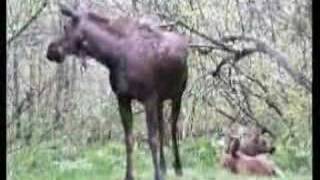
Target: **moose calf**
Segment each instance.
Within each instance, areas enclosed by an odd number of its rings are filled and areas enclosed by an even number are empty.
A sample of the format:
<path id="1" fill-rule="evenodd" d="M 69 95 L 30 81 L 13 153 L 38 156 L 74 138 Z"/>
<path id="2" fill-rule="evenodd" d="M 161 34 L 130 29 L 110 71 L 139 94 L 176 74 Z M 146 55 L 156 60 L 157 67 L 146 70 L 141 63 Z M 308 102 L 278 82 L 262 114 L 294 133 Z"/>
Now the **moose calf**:
<path id="1" fill-rule="evenodd" d="M 259 131 L 254 131 L 248 139 L 248 140 L 243 141 L 240 145 L 240 151 L 245 154 L 251 156 L 255 156 L 257 155 L 266 153 L 273 154 L 275 150 L 275 147 L 271 145 L 271 142 L 264 137 L 261 136 L 261 132 Z"/>
<path id="2" fill-rule="evenodd" d="M 261 154 L 270 153 L 268 154 L 273 154 L 275 150 L 275 148 L 271 143 L 271 141 L 262 136 L 261 130 L 260 132 L 259 129 L 252 129 L 246 138 L 241 138 L 241 141 L 239 147 L 239 151 L 249 156 L 255 156 Z M 230 153 L 230 145 L 233 140 L 240 137 L 235 137 L 233 133 L 232 128 L 229 133 L 229 137 L 228 145 L 226 151 L 226 153 Z"/>
<path id="3" fill-rule="evenodd" d="M 225 168 L 230 170 L 232 172 L 238 174 L 248 174 L 255 175 L 268 176 L 272 176 L 276 175 L 275 168 L 276 168 L 274 164 L 269 160 L 267 158 L 265 154 L 261 154 L 254 156 L 250 156 L 245 154 L 240 151 L 240 143 L 239 139 L 235 139 L 231 141 L 230 149 L 230 153 L 225 154 L 225 155 L 222 160 L 222 164 Z"/>

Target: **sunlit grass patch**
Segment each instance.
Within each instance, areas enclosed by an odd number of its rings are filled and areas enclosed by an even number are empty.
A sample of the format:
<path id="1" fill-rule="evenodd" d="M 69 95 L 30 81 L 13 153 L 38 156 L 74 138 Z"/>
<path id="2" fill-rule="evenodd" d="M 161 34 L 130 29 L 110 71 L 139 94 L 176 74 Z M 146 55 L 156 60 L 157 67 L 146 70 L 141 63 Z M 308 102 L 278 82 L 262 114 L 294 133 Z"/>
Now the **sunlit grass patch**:
<path id="1" fill-rule="evenodd" d="M 45 179 L 54 180 L 104 180 L 108 179 L 113 180 L 123 180 L 125 173 L 125 162 L 126 156 L 125 145 L 121 142 L 110 142 L 102 146 L 100 145 L 80 149 L 71 155 L 65 155 L 61 149 L 37 148 L 26 148 L 20 151 L 15 155 L 9 158 L 10 165 L 9 168 L 10 175 L 8 179 L 21 180 L 29 179 L 34 180 L 41 180 Z M 302 175 L 290 172 L 285 172 L 283 177 L 274 178 L 239 175 L 235 175 L 224 169 L 222 169 L 218 162 L 219 157 L 219 153 L 216 149 L 215 145 L 205 139 L 199 139 L 199 141 L 194 141 L 188 140 L 181 142 L 181 156 L 184 175 L 181 177 L 175 175 L 172 165 L 173 158 L 171 148 L 165 148 L 166 159 L 168 171 L 166 177 L 167 180 L 258 180 L 311 180 L 311 174 Z M 136 180 L 153 180 L 153 167 L 151 158 L 151 154 L 147 144 L 139 148 L 135 147 L 133 155 L 134 173 Z"/>

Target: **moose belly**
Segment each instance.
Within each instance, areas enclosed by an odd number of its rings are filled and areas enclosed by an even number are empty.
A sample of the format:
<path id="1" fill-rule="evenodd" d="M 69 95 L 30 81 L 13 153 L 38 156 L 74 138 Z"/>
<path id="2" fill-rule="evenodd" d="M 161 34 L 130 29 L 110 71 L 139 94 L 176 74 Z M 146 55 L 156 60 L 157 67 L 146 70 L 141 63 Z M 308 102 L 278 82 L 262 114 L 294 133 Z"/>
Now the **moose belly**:
<path id="1" fill-rule="evenodd" d="M 162 100 L 175 98 L 176 97 L 182 94 L 186 86 L 186 82 L 187 80 L 186 75 L 182 74 L 183 73 L 179 74 L 167 73 L 169 74 L 160 74 L 163 76 L 158 77 L 155 81 L 157 82 L 156 86 L 156 90 L 159 96 Z"/>
<path id="2" fill-rule="evenodd" d="M 186 82 L 186 76 L 187 74 L 183 72 L 179 73 L 166 72 L 164 71 L 160 73 L 141 73 L 144 71 L 139 71 L 139 73 L 131 72 L 127 73 L 127 74 L 122 71 L 115 72 L 110 72 L 110 82 L 113 92 L 118 96 L 124 96 L 132 99 L 136 99 L 140 101 L 143 101 L 152 95 L 157 94 L 161 101 L 166 99 L 173 98 L 182 93 L 185 88 Z"/>
<path id="3" fill-rule="evenodd" d="M 110 72 L 110 81 L 111 87 L 114 93 L 118 96 L 126 97 L 132 99 L 136 99 L 140 101 L 143 101 L 152 94 L 154 89 L 153 87 L 153 83 L 154 83 L 151 77 L 146 75 L 142 76 L 139 72 L 139 76 L 138 76 L 134 74 L 120 71 L 118 72 Z"/>

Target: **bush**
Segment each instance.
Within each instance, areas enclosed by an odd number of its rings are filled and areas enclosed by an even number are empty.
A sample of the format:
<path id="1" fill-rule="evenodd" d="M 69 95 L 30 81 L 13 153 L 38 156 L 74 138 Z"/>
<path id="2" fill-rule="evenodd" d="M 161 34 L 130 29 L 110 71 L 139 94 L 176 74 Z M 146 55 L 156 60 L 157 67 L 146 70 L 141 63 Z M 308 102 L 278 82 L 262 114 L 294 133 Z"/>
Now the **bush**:
<path id="1" fill-rule="evenodd" d="M 304 147 L 299 146 L 299 144 L 290 144 L 286 145 L 278 145 L 277 148 L 274 159 L 279 167 L 284 170 L 289 170 L 293 172 L 306 173 L 310 172 L 312 167 L 311 168 L 312 162 L 312 156 L 311 149 Z"/>

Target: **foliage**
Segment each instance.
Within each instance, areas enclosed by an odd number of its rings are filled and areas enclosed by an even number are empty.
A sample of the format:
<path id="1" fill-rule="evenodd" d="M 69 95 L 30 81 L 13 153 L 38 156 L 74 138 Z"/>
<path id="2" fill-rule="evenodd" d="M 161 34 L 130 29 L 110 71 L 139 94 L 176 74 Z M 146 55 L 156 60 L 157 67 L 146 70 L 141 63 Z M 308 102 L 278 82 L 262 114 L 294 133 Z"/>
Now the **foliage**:
<path id="1" fill-rule="evenodd" d="M 69 180 L 74 179 L 93 179 L 97 180 L 104 179 L 122 179 L 124 174 L 125 166 L 125 149 L 124 145 L 118 142 L 110 142 L 103 146 L 94 146 L 79 150 L 73 158 L 68 158 L 62 153 L 56 150 L 45 148 L 27 148 L 15 155 L 9 162 L 13 168 L 9 168 L 9 179 L 21 180 L 24 179 L 31 179 L 35 180 L 46 179 Z M 306 175 L 294 173 L 285 170 L 284 177 L 275 178 L 253 177 L 242 175 L 235 175 L 221 168 L 218 159 L 219 157 L 214 153 L 214 149 L 209 140 L 203 139 L 199 142 L 188 139 L 181 143 L 181 150 L 184 173 L 184 176 L 180 178 L 175 175 L 171 163 L 172 159 L 170 149 L 166 149 L 167 154 L 168 176 L 168 180 L 189 179 L 187 180 L 220 179 L 248 179 L 265 180 L 269 179 L 278 180 L 287 179 L 298 180 L 311 180 L 310 174 Z M 134 171 L 138 179 L 145 180 L 149 179 L 153 176 L 152 172 L 152 163 L 150 153 L 147 148 L 138 148 L 134 150 Z"/>
<path id="2" fill-rule="evenodd" d="M 219 158 L 222 152 L 215 137 L 221 129 L 227 129 L 233 121 L 241 124 L 262 126 L 273 133 L 277 150 L 273 159 L 286 173 L 288 179 L 311 179 L 299 174 L 310 174 L 312 157 L 311 148 L 312 136 L 311 93 L 292 76 L 276 58 L 262 52 L 256 52 L 239 59 L 230 52 L 224 50 L 199 35 L 198 31 L 208 37 L 236 50 L 245 50 L 255 47 L 251 41 L 225 42 L 224 38 L 233 35 L 239 37 L 246 36 L 261 41 L 284 57 L 294 73 L 302 75 L 302 81 L 312 81 L 311 58 L 311 13 L 312 1 L 297 0 L 293 1 L 263 0 L 259 1 L 239 0 L 232 1 L 210 0 L 175 0 L 171 1 L 159 0 L 138 1 L 136 11 L 130 1 L 122 0 L 93 1 L 89 3 L 92 10 L 102 15 L 114 18 L 121 15 L 137 16 L 164 14 L 172 19 L 159 18 L 161 23 L 169 23 L 180 20 L 189 27 L 177 26 L 177 30 L 189 37 L 193 44 L 210 46 L 206 48 L 191 48 L 188 60 L 189 76 L 187 89 L 184 93 L 179 125 L 182 136 L 181 149 L 187 177 L 191 179 L 251 179 L 247 177 L 233 176 L 219 168 Z M 70 57 L 60 66 L 46 60 L 45 54 L 48 43 L 62 31 L 63 20 L 58 11 L 57 1 L 19 0 L 7 0 L 7 120 L 8 174 L 12 179 L 87 179 L 94 177 L 98 179 L 121 179 L 124 173 L 124 159 L 123 132 L 116 101 L 109 84 L 108 70 L 93 60 L 88 60 L 88 67 L 83 73 L 81 64 L 77 58 Z M 136 170 L 141 179 L 150 177 L 151 167 L 148 145 L 140 147 L 136 146 L 135 154 Z M 134 134 L 146 134 L 143 107 L 134 102 Z M 218 75 L 213 75 L 221 63 L 229 57 L 233 57 L 219 71 Z M 171 148 L 166 148 L 167 160 L 172 159 Z M 172 170 L 170 169 L 169 178 L 176 179 Z M 166 108 L 164 118 L 168 118 Z M 72 5 L 76 0 L 67 2 Z"/>

